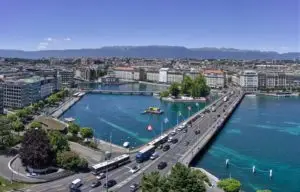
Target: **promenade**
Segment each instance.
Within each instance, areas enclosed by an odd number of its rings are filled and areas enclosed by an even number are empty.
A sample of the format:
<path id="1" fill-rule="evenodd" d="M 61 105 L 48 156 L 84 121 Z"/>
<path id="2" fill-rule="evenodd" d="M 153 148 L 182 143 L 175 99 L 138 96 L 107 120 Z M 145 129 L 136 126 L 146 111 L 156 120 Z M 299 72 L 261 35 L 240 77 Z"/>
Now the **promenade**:
<path id="1" fill-rule="evenodd" d="M 70 97 L 72 98 L 64 103 L 63 104 L 63 105 L 56 109 L 51 115 L 51 116 L 55 118 L 59 118 L 62 114 L 72 106 L 82 98 L 80 97 Z"/>

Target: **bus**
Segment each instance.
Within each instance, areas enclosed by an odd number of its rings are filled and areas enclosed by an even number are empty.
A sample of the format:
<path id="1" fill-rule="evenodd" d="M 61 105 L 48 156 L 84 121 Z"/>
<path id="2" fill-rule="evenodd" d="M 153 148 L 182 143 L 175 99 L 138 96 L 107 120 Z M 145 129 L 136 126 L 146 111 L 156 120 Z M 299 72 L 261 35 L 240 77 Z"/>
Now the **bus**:
<path id="1" fill-rule="evenodd" d="M 137 163 L 141 163 L 148 160 L 155 151 L 155 146 L 153 145 L 147 145 L 136 154 L 136 161 Z"/>
<path id="2" fill-rule="evenodd" d="M 91 170 L 92 174 L 97 175 L 102 172 L 111 170 L 128 163 L 130 162 L 130 156 L 127 154 L 125 154 L 114 158 L 113 159 L 102 162 L 91 167 Z"/>

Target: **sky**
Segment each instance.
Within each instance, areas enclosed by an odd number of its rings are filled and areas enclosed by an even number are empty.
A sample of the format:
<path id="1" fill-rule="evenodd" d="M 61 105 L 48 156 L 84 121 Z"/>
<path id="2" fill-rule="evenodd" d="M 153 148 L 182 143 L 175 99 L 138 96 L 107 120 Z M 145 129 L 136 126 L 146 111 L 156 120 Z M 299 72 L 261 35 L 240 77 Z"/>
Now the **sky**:
<path id="1" fill-rule="evenodd" d="M 209 47 L 246 49 L 268 51 L 289 52 L 300 51 L 300 0 L 0 0 L 0 49 L 16 49 L 25 50 L 99 48 L 105 46 L 126 46 L 159 45 L 182 46 L 190 48 Z"/>

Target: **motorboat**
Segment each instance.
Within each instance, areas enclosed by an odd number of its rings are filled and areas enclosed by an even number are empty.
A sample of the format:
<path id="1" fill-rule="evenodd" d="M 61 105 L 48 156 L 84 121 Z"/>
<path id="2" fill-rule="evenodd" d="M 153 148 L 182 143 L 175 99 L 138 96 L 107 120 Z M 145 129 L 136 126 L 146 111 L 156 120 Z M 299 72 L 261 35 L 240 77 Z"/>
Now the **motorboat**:
<path id="1" fill-rule="evenodd" d="M 143 111 L 142 114 L 148 114 L 146 113 L 155 114 L 162 114 L 164 111 L 157 107 L 149 107 L 149 108 Z"/>

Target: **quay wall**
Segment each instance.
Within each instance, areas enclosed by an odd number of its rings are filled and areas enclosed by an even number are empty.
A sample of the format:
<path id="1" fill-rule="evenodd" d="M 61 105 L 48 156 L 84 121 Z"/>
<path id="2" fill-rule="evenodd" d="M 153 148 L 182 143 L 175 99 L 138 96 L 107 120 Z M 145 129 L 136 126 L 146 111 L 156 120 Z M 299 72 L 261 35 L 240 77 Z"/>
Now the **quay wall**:
<path id="1" fill-rule="evenodd" d="M 64 111 L 66 111 L 70 108 L 81 99 L 84 95 L 80 97 L 73 97 L 69 100 L 67 101 L 61 106 L 52 113 L 51 116 L 55 118 L 58 118 L 66 112 Z"/>
<path id="2" fill-rule="evenodd" d="M 229 107 L 228 105 L 228 109 L 225 117 L 223 117 L 220 121 L 220 119 L 213 123 L 211 126 L 201 138 L 199 138 L 198 142 L 197 142 L 183 155 L 179 161 L 180 162 L 185 165 L 188 166 L 190 165 L 195 156 L 197 156 L 209 143 L 217 134 L 224 126 L 225 124 L 231 116 L 242 100 L 244 98 L 245 94 L 243 93 L 243 94 L 238 96 L 238 98 L 233 101 Z"/>

